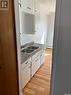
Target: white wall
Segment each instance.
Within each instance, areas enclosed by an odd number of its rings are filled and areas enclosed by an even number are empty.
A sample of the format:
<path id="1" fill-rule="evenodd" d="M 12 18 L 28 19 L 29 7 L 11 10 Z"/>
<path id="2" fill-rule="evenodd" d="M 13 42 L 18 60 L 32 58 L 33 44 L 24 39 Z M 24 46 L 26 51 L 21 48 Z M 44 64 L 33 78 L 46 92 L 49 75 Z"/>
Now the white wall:
<path id="1" fill-rule="evenodd" d="M 42 43 L 40 44 L 45 44 L 46 37 L 45 39 L 46 36 L 47 28 L 47 21 L 46 23 L 47 19 L 47 15 L 42 12 L 42 10 L 40 10 L 40 20 L 39 25 L 37 31 L 35 35 L 35 42 Z"/>
<path id="2" fill-rule="evenodd" d="M 47 23 L 48 29 L 46 42 L 46 48 L 52 48 L 53 47 L 53 43 L 54 31 L 54 24 L 55 16 L 55 12 L 51 12 L 47 17 Z"/>
<path id="3" fill-rule="evenodd" d="M 28 34 L 24 34 L 24 33 L 20 35 L 21 43 L 21 45 L 23 45 L 27 43 L 29 43 L 33 41 L 34 41 L 35 37 L 35 35 L 30 34 L 32 35 Z"/>

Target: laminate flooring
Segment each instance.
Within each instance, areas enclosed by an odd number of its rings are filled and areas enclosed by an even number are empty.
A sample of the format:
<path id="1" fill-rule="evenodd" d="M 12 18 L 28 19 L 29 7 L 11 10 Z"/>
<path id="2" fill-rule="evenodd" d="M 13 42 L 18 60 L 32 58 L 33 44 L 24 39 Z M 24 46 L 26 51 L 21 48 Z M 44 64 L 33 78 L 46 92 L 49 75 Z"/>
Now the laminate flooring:
<path id="1" fill-rule="evenodd" d="M 26 86 L 23 90 L 24 95 L 49 95 L 50 89 L 50 85 L 51 73 L 52 59 L 52 49 L 46 49 L 45 52 L 45 62 L 44 63 L 33 77 L 31 80 Z"/>

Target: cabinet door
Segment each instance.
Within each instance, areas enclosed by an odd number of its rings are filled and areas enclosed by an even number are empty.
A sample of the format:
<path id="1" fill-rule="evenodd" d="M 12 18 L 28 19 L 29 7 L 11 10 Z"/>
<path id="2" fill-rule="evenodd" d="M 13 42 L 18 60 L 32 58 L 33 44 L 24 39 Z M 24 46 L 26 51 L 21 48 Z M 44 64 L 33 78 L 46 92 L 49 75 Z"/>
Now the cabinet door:
<path id="1" fill-rule="evenodd" d="M 29 81 L 30 79 L 30 65 L 26 67 L 22 70 L 22 90 L 24 88 Z"/>
<path id="2" fill-rule="evenodd" d="M 40 4 L 38 0 L 35 0 L 35 6 L 34 4 L 35 8 L 35 14 L 40 14 Z"/>
<path id="3" fill-rule="evenodd" d="M 21 3 L 21 0 L 18 0 L 18 3 Z"/>
<path id="4" fill-rule="evenodd" d="M 36 0 L 30 0 L 29 5 L 29 6 L 31 9 L 31 13 L 34 14 L 34 8 L 35 2 L 34 1 Z"/>
<path id="5" fill-rule="evenodd" d="M 36 73 L 40 66 L 40 57 L 38 57 L 35 59 L 36 60 L 32 62 L 32 76 Z"/>
<path id="6" fill-rule="evenodd" d="M 40 54 L 40 64 L 41 66 L 44 62 L 44 50 L 42 50 Z"/>
<path id="7" fill-rule="evenodd" d="M 37 35 L 40 30 L 40 5 L 38 1 L 39 0 L 35 0 L 35 33 L 36 31 Z"/>
<path id="8" fill-rule="evenodd" d="M 21 0 L 21 6 L 22 4 L 21 8 L 22 6 L 22 11 L 32 14 L 34 14 L 34 0 Z"/>
<path id="9" fill-rule="evenodd" d="M 21 0 L 21 3 L 22 11 L 26 11 L 26 10 L 28 6 L 28 0 Z"/>
<path id="10" fill-rule="evenodd" d="M 40 63 L 41 65 L 44 64 L 44 53 L 42 53 L 41 56 L 40 60 L 42 61 Z"/>

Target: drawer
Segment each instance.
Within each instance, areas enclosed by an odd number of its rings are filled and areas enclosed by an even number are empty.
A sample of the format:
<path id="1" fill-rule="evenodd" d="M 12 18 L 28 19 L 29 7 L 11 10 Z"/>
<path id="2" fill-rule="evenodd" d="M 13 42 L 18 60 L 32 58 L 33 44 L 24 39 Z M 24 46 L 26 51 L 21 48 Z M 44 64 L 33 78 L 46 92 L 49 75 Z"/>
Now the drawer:
<path id="1" fill-rule="evenodd" d="M 40 56 L 40 51 L 38 52 L 32 56 L 32 61 L 36 60 L 36 58 Z"/>
<path id="2" fill-rule="evenodd" d="M 31 65 L 31 58 L 28 59 L 28 60 L 23 63 L 22 64 L 22 68 L 23 70 L 26 66 Z"/>

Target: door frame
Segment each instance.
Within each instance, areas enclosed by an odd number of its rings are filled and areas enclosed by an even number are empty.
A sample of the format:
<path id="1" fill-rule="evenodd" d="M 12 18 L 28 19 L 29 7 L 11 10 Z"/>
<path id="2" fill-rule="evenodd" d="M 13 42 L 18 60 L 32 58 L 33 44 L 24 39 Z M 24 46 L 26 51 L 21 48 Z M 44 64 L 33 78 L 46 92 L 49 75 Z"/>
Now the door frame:
<path id="1" fill-rule="evenodd" d="M 19 9 L 20 5 L 18 4 L 20 4 L 20 0 L 19 1 L 18 3 L 18 0 L 14 0 L 14 5 L 15 19 L 15 25 L 16 31 L 15 29 L 16 33 L 16 37 L 17 49 L 17 56 L 18 68 L 18 72 L 19 86 L 19 95 L 23 95 L 22 88 L 22 84 L 21 79 L 22 81 L 21 72 L 21 48 L 20 35 L 20 19 L 19 15 L 20 17 L 19 13 Z"/>
<path id="2" fill-rule="evenodd" d="M 57 60 L 57 56 L 58 42 L 58 37 L 60 29 L 60 22 L 61 10 L 62 0 L 56 0 L 56 5 L 55 18 L 54 32 L 53 46 L 52 59 L 52 66 L 51 77 L 50 90 L 50 95 L 55 95 L 55 83 L 56 79 L 55 81 L 56 73 L 56 68 Z"/>

